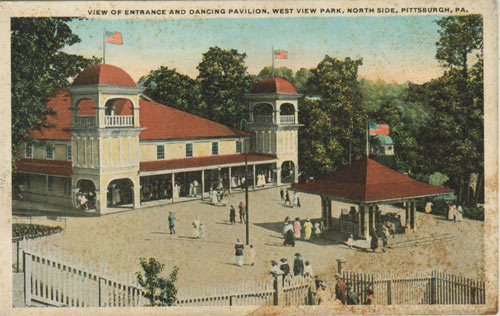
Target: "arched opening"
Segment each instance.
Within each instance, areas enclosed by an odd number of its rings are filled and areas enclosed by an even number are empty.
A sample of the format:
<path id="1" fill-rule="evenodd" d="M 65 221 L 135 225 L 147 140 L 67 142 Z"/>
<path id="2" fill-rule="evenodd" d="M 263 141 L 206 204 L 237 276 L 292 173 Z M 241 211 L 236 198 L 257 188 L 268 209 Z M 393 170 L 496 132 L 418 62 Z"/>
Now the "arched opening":
<path id="1" fill-rule="evenodd" d="M 134 122 L 133 109 L 133 103 L 129 99 L 119 98 L 114 98 L 106 101 L 105 106 L 105 122 L 106 126 L 133 126 Z"/>
<path id="2" fill-rule="evenodd" d="M 77 189 L 76 194 L 76 206 L 83 210 L 90 210 L 96 208 L 96 189 L 94 183 L 90 180 L 84 179 L 80 179 L 76 185 Z"/>
<path id="3" fill-rule="evenodd" d="M 295 165 L 293 161 L 284 161 L 281 166 L 281 182 L 284 183 L 293 183 L 295 178 Z"/>
<path id="4" fill-rule="evenodd" d="M 91 98 L 81 98 L 75 105 L 76 109 L 76 113 L 75 124 L 78 127 L 92 127 L 96 125 L 96 101 Z"/>
<path id="5" fill-rule="evenodd" d="M 280 123 L 285 124 L 291 124 L 295 123 L 295 108 L 293 104 L 289 103 L 285 103 L 280 106 Z"/>
<path id="6" fill-rule="evenodd" d="M 117 179 L 110 182 L 107 188 L 107 207 L 133 207 L 134 199 L 134 183 L 129 179 L 126 178 L 122 179 Z"/>
<path id="7" fill-rule="evenodd" d="M 273 121 L 273 107 L 271 104 L 265 103 L 260 103 L 253 106 L 253 115 L 254 123 L 272 123 Z"/>

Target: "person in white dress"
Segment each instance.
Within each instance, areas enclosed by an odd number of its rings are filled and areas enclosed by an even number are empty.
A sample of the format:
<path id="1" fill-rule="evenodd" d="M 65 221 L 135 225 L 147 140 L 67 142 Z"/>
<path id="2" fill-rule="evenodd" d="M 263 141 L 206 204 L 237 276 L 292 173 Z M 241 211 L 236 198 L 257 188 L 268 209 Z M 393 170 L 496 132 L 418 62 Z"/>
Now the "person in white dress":
<path id="1" fill-rule="evenodd" d="M 176 182 L 173 188 L 173 197 L 175 198 L 179 198 L 179 184 L 177 183 Z"/>
<path id="2" fill-rule="evenodd" d="M 211 204 L 213 204 L 214 205 L 218 203 L 217 192 L 216 190 L 212 189 L 210 191 L 210 198 Z"/>
<path id="3" fill-rule="evenodd" d="M 463 206 L 459 205 L 458 206 L 456 209 L 456 221 L 461 222 L 463 219 L 463 212 L 464 212 L 462 207 Z"/>
<path id="4" fill-rule="evenodd" d="M 427 202 L 425 208 L 425 213 L 427 213 L 427 214 L 432 212 L 432 208 L 433 204 L 432 202 Z"/>
<path id="5" fill-rule="evenodd" d="M 293 204 L 292 204 L 294 207 L 298 206 L 298 196 L 296 191 L 294 191 L 293 194 Z"/>

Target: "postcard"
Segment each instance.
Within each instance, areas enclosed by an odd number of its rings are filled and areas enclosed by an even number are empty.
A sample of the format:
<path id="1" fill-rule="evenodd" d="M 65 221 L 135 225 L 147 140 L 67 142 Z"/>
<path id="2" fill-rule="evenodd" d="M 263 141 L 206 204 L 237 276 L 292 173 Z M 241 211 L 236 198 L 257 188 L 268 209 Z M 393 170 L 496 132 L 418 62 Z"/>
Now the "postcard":
<path id="1" fill-rule="evenodd" d="M 2 308 L 8 315 L 189 314 L 237 315 L 414 314 L 493 314 L 498 312 L 498 124 L 497 3 L 486 1 L 302 1 L 2 2 L 1 20 L 3 144 L 1 252 Z"/>

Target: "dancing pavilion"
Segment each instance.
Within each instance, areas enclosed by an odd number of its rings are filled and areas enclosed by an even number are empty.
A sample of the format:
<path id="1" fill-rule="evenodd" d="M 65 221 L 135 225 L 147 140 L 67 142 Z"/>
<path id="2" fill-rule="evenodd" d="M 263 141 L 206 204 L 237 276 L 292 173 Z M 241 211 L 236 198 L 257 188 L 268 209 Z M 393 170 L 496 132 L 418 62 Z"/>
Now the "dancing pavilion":
<path id="1" fill-rule="evenodd" d="M 404 223 L 405 231 L 414 231 L 416 227 L 415 215 L 417 199 L 433 197 L 450 197 L 454 191 L 447 188 L 420 182 L 387 167 L 367 157 L 364 157 L 337 171 L 326 174 L 320 178 L 299 184 L 292 184 L 291 190 L 321 196 L 321 217 L 325 220 L 326 229 L 332 229 L 332 201 L 337 201 L 353 205 L 357 209 L 353 209 L 350 227 L 346 226 L 345 230 L 340 227 L 343 232 L 349 233 L 360 238 L 368 239 L 371 233 L 376 231 L 376 209 L 379 204 L 387 204 L 404 203 L 406 208 Z"/>

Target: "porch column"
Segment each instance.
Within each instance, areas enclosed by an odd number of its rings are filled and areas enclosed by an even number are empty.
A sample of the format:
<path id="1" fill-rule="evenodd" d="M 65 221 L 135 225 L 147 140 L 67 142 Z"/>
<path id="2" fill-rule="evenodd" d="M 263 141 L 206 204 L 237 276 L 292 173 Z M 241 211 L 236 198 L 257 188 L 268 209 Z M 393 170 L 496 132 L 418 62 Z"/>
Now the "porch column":
<path id="1" fill-rule="evenodd" d="M 326 198 L 325 199 L 322 195 L 321 198 L 321 216 L 325 226 L 325 230 L 328 230 L 329 228 L 328 226 L 329 224 L 327 216 L 328 216 Z"/>
<path id="2" fill-rule="evenodd" d="M 329 229 L 332 229 L 332 200 L 329 198 L 328 197 L 326 201 L 327 207 L 328 225 Z"/>
<path id="3" fill-rule="evenodd" d="M 78 207 L 77 200 L 77 196 L 76 196 L 78 192 L 79 191 L 77 187 L 72 187 L 71 191 L 72 197 L 72 203 L 73 207 Z"/>
<path id="4" fill-rule="evenodd" d="M 276 185 L 281 185 L 281 168 L 276 167 Z"/>
<path id="5" fill-rule="evenodd" d="M 232 178 L 231 167 L 228 168 L 229 183 L 228 188 L 229 186 L 229 194 L 231 194 Z"/>
<path id="6" fill-rule="evenodd" d="M 363 208 L 363 215 L 362 213 L 363 221 L 363 235 L 366 240 L 368 240 L 369 236 L 369 216 L 368 207 L 365 205 Z"/>
<path id="7" fill-rule="evenodd" d="M 357 235 L 358 237 L 362 237 L 364 232 L 363 231 L 363 220 L 362 211 L 364 214 L 364 207 L 362 204 L 358 204 L 357 221 Z"/>
<path id="8" fill-rule="evenodd" d="M 141 197 L 140 193 L 141 187 L 139 184 L 134 184 L 133 190 L 134 194 L 133 203 L 133 208 L 136 209 L 141 207 Z"/>
<path id="9" fill-rule="evenodd" d="M 257 165 L 253 164 L 253 190 L 255 190 L 256 186 L 256 166 Z"/>
<path id="10" fill-rule="evenodd" d="M 294 168 L 294 183 L 298 183 L 298 175 L 299 171 L 298 173 L 299 170 L 298 166 Z"/>
<path id="11" fill-rule="evenodd" d="M 201 200 L 205 199 L 204 198 L 204 193 L 205 177 L 205 170 L 202 170 L 201 177 Z"/>
<path id="12" fill-rule="evenodd" d="M 409 221 L 410 205 L 409 206 L 410 202 L 411 201 L 406 201 L 405 204 L 405 227 L 407 228 L 409 225 Z"/>
<path id="13" fill-rule="evenodd" d="M 414 232 L 416 229 L 415 212 L 416 207 L 416 203 L 415 201 L 411 201 L 410 204 L 410 227 Z"/>
<path id="14" fill-rule="evenodd" d="M 172 192 L 171 192 L 172 194 L 172 203 L 174 203 L 174 195 L 175 179 L 175 174 L 173 173 L 171 173 L 171 181 L 172 185 L 171 186 L 172 190 L 171 188 Z"/>
<path id="15" fill-rule="evenodd" d="M 368 208 L 369 212 L 368 213 L 368 220 L 369 234 L 371 234 L 374 229 L 373 230 L 374 222 L 374 208 L 371 204 Z"/>
<path id="16" fill-rule="evenodd" d="M 96 189 L 95 191 L 96 197 L 96 212 L 97 214 L 101 214 L 103 211 L 107 210 L 107 190 L 100 190 Z"/>

